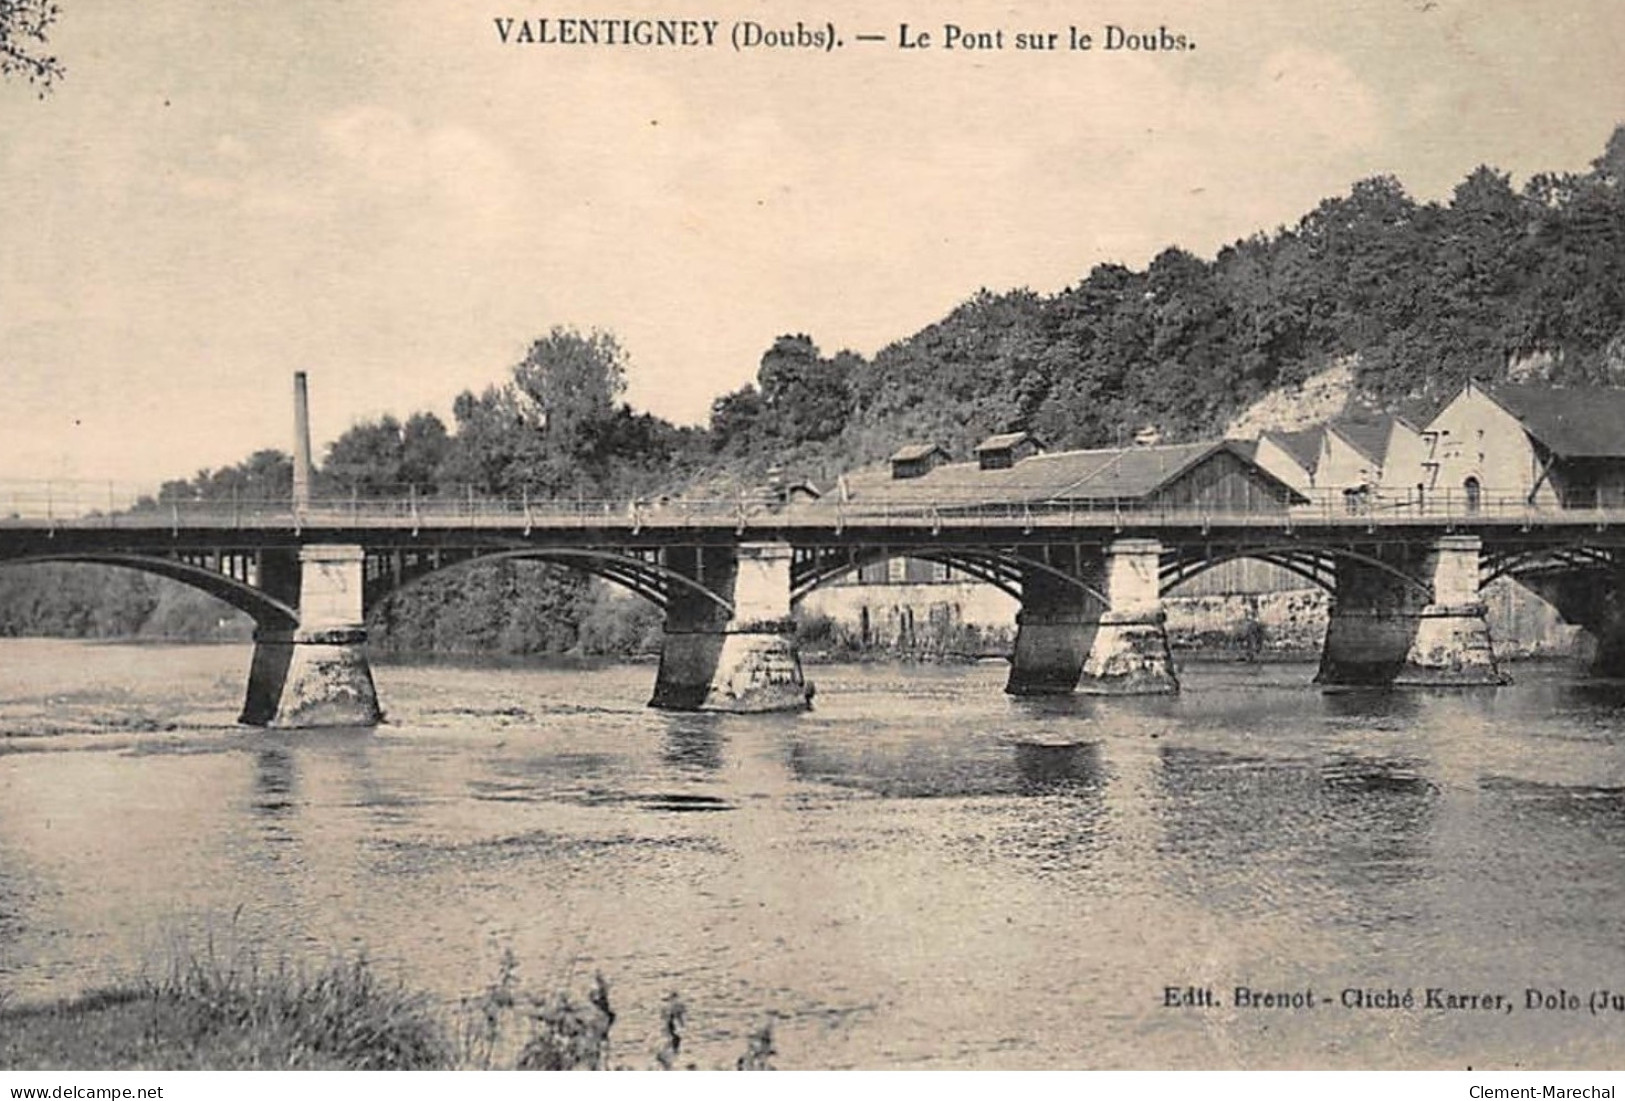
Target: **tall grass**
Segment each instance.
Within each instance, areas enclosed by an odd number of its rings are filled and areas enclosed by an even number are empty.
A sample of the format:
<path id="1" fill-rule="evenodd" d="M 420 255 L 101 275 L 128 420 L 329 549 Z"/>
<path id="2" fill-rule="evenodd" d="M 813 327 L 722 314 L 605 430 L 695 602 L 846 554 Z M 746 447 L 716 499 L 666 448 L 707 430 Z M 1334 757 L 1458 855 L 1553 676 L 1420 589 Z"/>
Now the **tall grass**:
<path id="1" fill-rule="evenodd" d="M 253 954 L 238 954 L 223 962 L 211 954 L 175 961 L 164 978 L 145 989 L 143 1000 L 157 1013 L 165 1013 L 198 1050 L 212 1050 L 252 1067 L 342 1067 L 348 1069 L 424 1069 L 448 1066 L 452 1052 L 435 1004 L 425 995 L 379 977 L 364 957 L 334 963 L 308 975 L 281 962 L 266 969 Z M 225 1051 L 216 1042 L 229 1037 Z"/>
<path id="2" fill-rule="evenodd" d="M 251 951 L 217 955 L 211 943 L 200 955 L 176 951 L 163 974 L 49 1006 L 8 1008 L 0 1003 L 0 1068 L 157 1069 L 449 1069 L 602 1070 L 634 1068 L 612 1058 L 611 1036 L 617 1017 L 608 982 L 599 974 L 583 998 L 564 990 L 540 996 L 520 990 L 516 958 L 505 952 L 497 977 L 483 992 L 450 1009 L 402 983 L 380 977 L 364 956 L 308 971 L 280 962 L 268 967 Z M 648 1057 L 650 1068 L 675 1069 L 680 1064 L 687 1009 L 674 992 L 662 1006 L 662 1046 Z M 772 1031 L 769 1023 L 749 1038 L 738 1069 L 771 1069 Z"/>

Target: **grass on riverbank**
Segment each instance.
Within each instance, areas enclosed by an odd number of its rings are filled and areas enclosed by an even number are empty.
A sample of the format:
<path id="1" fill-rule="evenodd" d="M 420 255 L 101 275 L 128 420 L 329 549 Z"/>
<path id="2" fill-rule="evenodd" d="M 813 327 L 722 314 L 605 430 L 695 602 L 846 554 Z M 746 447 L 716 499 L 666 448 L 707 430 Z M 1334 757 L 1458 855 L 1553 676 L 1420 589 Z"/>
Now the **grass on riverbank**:
<path id="1" fill-rule="evenodd" d="M 443 1025 L 428 998 L 380 979 L 363 960 L 334 964 L 310 976 L 282 967 L 263 969 L 251 961 L 224 965 L 204 958 L 176 965 L 161 981 L 140 981 L 47 1006 L 14 1008 L 0 1014 L 0 1065 L 12 1069 L 281 1069 L 418 1069 L 451 1066 L 453 1053 Z"/>
<path id="2" fill-rule="evenodd" d="M 480 995 L 449 1011 L 422 993 L 379 977 L 364 958 L 334 963 L 310 975 L 281 965 L 265 969 L 251 955 L 220 962 L 211 953 L 178 961 L 160 981 L 140 980 L 49 1005 L 0 1008 L 0 1069 L 160 1069 L 164 1070 L 305 1069 L 345 1070 L 476 1069 L 591 1070 L 630 1069 L 611 1060 L 611 1035 L 616 1018 L 606 981 L 600 975 L 584 1000 L 563 992 L 540 998 L 518 989 L 516 962 L 507 955 L 497 980 Z M 674 993 L 662 1008 L 664 1045 L 652 1055 L 650 1068 L 673 1069 L 681 1064 L 686 1008 Z M 749 1037 L 737 1069 L 771 1069 L 773 1043 L 770 1023 Z"/>

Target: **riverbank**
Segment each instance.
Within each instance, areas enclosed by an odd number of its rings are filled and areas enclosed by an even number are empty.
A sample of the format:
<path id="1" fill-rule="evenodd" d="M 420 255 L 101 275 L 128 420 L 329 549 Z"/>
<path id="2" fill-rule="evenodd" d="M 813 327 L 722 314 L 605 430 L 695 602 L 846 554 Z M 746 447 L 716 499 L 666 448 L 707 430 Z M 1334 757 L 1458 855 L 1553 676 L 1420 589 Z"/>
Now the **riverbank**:
<path id="1" fill-rule="evenodd" d="M 363 957 L 336 963 L 309 975 L 282 965 L 265 969 L 246 956 L 224 964 L 209 955 L 179 963 L 162 981 L 139 980 L 49 1004 L 0 1008 L 0 1070 L 493 1070 L 585 1070 L 638 1069 L 612 1058 L 612 1032 L 616 1017 L 608 984 L 600 975 L 582 998 L 563 992 L 541 997 L 518 990 L 512 956 L 506 957 L 497 979 L 481 994 L 446 1008 L 426 994 L 380 977 Z M 651 1055 L 648 1070 L 680 1067 L 687 1007 L 673 993 L 662 1008 L 663 1046 Z M 770 1023 L 748 1037 L 735 1069 L 771 1069 L 772 1031 Z"/>
<path id="2" fill-rule="evenodd" d="M 16 1070 L 66 1069 L 87 1070 L 138 1069 L 191 1070 L 281 1069 L 446 1069 L 455 1064 L 451 1034 L 427 997 L 381 980 L 360 959 L 307 976 L 284 969 L 218 967 L 211 961 L 190 961 L 159 982 L 136 981 L 46 1005 L 13 1007 L 0 1011 L 0 1067 Z"/>
<path id="3" fill-rule="evenodd" d="M 810 594 L 799 613 L 798 640 L 805 660 L 888 660 L 960 662 L 1008 655 L 1013 649 L 1018 602 L 1004 594 L 975 583 L 835 586 Z M 1318 587 L 1271 590 L 1167 595 L 1163 601 L 1169 645 L 1177 657 L 1187 660 L 1317 661 L 1332 610 L 1332 594 Z M 1564 622 L 1553 607 L 1527 588 L 1501 577 L 1483 589 L 1487 620 L 1499 660 L 1570 658 L 1588 661 L 1594 644 L 1581 629 Z"/>

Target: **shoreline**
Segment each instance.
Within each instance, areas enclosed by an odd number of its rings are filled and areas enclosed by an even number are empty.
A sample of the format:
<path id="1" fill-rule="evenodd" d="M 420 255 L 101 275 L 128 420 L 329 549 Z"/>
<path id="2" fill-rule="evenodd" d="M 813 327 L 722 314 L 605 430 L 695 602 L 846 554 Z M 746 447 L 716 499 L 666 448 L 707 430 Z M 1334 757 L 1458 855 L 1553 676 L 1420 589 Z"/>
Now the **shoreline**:
<path id="1" fill-rule="evenodd" d="M 382 666 L 419 666 L 423 667 L 597 669 L 618 665 L 641 667 L 659 664 L 659 652 L 625 655 L 554 652 L 514 653 L 469 650 L 409 651 L 368 649 L 368 660 Z M 840 651 L 803 647 L 799 655 L 804 664 L 823 666 L 867 666 L 876 664 L 966 666 L 1009 661 L 1007 648 L 976 653 L 932 652 L 879 648 L 860 651 Z M 1320 660 L 1320 647 L 1265 648 L 1250 655 L 1240 642 L 1233 645 L 1184 645 L 1172 641 L 1169 648 L 1176 659 L 1199 664 L 1310 664 Z M 250 647 L 253 639 L 130 636 L 101 638 L 42 635 L 0 636 L 0 642 L 71 644 L 130 649 Z M 1589 648 L 1582 645 L 1567 652 L 1516 647 L 1497 655 L 1497 662 L 1509 664 L 1576 662 L 1587 660 Z"/>

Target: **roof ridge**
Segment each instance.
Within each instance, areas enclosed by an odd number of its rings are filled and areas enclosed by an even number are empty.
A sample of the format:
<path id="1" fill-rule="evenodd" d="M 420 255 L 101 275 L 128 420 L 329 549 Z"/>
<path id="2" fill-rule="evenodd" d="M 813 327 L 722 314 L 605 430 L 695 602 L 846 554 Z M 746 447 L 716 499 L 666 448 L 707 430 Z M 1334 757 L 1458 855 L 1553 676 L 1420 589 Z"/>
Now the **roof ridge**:
<path id="1" fill-rule="evenodd" d="M 1062 487 L 1051 495 L 1052 499 L 1100 479 L 1110 471 L 1117 469 L 1129 456 L 1154 451 L 1185 450 L 1189 452 L 1181 461 L 1168 468 L 1163 468 L 1156 486 L 1160 487 L 1221 448 L 1228 449 L 1230 441 L 1221 439 L 1216 441 L 1194 441 L 1187 443 L 1141 446 L 1113 449 L 1104 449 L 1112 452 L 1112 458 L 1084 476 Z"/>
<path id="2" fill-rule="evenodd" d="M 1051 494 L 1052 499 L 1089 483 L 1097 479 L 1106 471 L 1120 466 L 1124 458 L 1128 453 L 1127 449 L 1116 449 L 1109 459 L 1093 470 Z"/>

